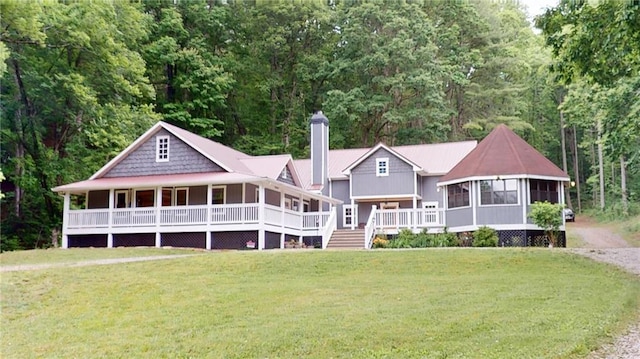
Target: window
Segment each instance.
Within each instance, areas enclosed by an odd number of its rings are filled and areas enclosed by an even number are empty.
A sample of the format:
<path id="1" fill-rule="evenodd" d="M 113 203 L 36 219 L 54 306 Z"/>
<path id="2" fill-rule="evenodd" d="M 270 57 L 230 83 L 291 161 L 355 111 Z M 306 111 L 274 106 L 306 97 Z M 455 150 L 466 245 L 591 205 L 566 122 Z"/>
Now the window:
<path id="1" fill-rule="evenodd" d="M 464 183 L 455 184 L 447 186 L 448 204 L 448 208 L 465 207 L 469 206 L 469 194 L 470 182 L 462 182 Z"/>
<path id="2" fill-rule="evenodd" d="M 116 208 L 127 208 L 128 206 L 128 200 L 129 192 L 126 190 L 119 190 L 115 192 L 115 204 Z"/>
<path id="3" fill-rule="evenodd" d="M 287 169 L 286 167 L 282 170 L 281 174 L 281 178 L 283 179 L 287 179 L 288 178 L 287 175 Z"/>
<path id="4" fill-rule="evenodd" d="M 155 190 L 151 189 L 147 190 L 136 190 L 135 193 L 135 207 L 153 207 L 155 202 Z"/>
<path id="5" fill-rule="evenodd" d="M 389 159 L 387 158 L 376 158 L 376 176 L 388 176 L 389 174 Z"/>
<path id="6" fill-rule="evenodd" d="M 184 206 L 188 205 L 188 188 L 162 188 L 162 206 Z"/>
<path id="7" fill-rule="evenodd" d="M 518 193 L 517 189 L 518 183 L 518 179 L 509 179 L 505 180 L 484 180 L 480 181 L 480 191 L 481 205 L 491 205 L 514 204 L 518 204 Z"/>
<path id="8" fill-rule="evenodd" d="M 297 210 L 298 212 L 300 208 L 299 205 L 299 200 L 293 199 L 292 202 L 292 210 L 297 212 Z"/>
<path id="9" fill-rule="evenodd" d="M 284 201 L 284 208 L 288 210 L 291 210 L 292 208 L 292 200 L 289 198 L 285 198 Z"/>
<path id="10" fill-rule="evenodd" d="M 530 179 L 529 181 L 530 187 L 530 203 L 547 201 L 551 203 L 559 203 L 558 200 L 559 197 L 558 192 L 558 184 L 556 181 L 542 180 L 538 180 Z"/>
<path id="11" fill-rule="evenodd" d="M 354 207 L 350 205 L 343 205 L 343 227 L 349 227 L 354 223 L 355 215 Z"/>
<path id="12" fill-rule="evenodd" d="M 164 162 L 169 161 L 169 136 L 157 136 L 156 141 L 156 162 Z"/>
<path id="13" fill-rule="evenodd" d="M 212 200 L 211 204 L 225 204 L 225 197 L 226 187 L 222 186 L 223 187 L 212 187 Z"/>

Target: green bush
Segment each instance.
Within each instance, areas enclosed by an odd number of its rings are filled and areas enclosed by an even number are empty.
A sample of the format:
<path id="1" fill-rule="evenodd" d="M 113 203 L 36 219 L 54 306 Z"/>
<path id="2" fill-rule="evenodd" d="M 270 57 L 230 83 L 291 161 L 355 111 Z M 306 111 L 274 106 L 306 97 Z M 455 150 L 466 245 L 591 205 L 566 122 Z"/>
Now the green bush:
<path id="1" fill-rule="evenodd" d="M 475 247 L 493 247 L 497 246 L 498 241 L 498 237 L 497 233 L 494 229 L 484 226 L 483 226 L 476 230 L 473 234 L 473 240 L 472 245 Z"/>
<path id="2" fill-rule="evenodd" d="M 417 234 L 408 229 L 402 229 L 395 238 L 389 241 L 387 248 L 417 248 L 440 247 L 444 247 L 457 246 L 458 244 L 457 236 L 455 234 L 447 232 L 441 233 L 428 233 L 426 229 Z"/>

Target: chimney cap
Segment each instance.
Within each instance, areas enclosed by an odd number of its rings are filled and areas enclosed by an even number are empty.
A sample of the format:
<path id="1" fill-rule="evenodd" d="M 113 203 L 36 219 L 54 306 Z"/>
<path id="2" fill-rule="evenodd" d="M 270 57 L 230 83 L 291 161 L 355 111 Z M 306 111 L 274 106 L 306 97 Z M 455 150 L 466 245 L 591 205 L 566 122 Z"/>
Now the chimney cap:
<path id="1" fill-rule="evenodd" d="M 320 123 L 324 123 L 322 124 L 328 125 L 328 118 L 323 114 L 324 113 L 320 110 L 314 113 L 311 118 L 311 124 Z"/>

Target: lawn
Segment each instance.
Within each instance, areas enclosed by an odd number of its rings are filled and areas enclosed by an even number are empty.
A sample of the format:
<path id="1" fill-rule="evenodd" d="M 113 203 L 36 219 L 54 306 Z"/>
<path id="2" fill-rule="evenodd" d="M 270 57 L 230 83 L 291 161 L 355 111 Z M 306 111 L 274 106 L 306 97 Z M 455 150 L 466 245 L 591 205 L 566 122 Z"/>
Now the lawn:
<path id="1" fill-rule="evenodd" d="M 330 251 L 209 252 L 203 255 L 160 261 L 2 273 L 1 358 L 57 357 L 232 358 L 415 358 L 580 358 L 638 316 L 640 288 L 639 279 L 607 265 L 596 263 L 560 250 L 538 249 L 434 249 L 424 250 Z"/>
<path id="2" fill-rule="evenodd" d="M 74 262 L 102 259 L 122 258 L 156 256 L 161 255 L 186 254 L 194 254 L 203 252 L 190 249 L 162 248 L 113 248 L 109 249 L 99 248 L 73 248 L 69 249 L 42 249 L 18 251 L 4 252 L 0 253 L 0 266 L 18 265 L 76 263 Z"/>

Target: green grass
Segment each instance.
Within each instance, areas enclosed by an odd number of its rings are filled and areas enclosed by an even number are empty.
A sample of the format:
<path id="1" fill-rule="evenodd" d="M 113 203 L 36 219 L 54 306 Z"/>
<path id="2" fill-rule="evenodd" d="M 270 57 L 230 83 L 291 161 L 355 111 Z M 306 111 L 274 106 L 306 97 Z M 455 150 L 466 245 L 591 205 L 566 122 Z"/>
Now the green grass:
<path id="1" fill-rule="evenodd" d="M 638 278 L 611 267 L 560 250 L 538 249 L 435 249 L 421 250 L 246 252 L 214 252 L 199 256 L 160 261 L 2 273 L 1 358 L 89 358 L 187 358 L 301 358 L 565 358 L 582 357 L 638 316 L 640 285 Z"/>
<path id="2" fill-rule="evenodd" d="M 4 266 L 15 265 L 57 263 L 69 263 L 89 260 L 119 258 L 137 257 L 163 255 L 182 254 L 199 253 L 195 250 L 187 249 L 163 248 L 113 248 L 109 249 L 99 248 L 83 248 L 59 249 L 41 249 L 17 251 L 6 252 L 0 253 L 0 265 Z"/>

